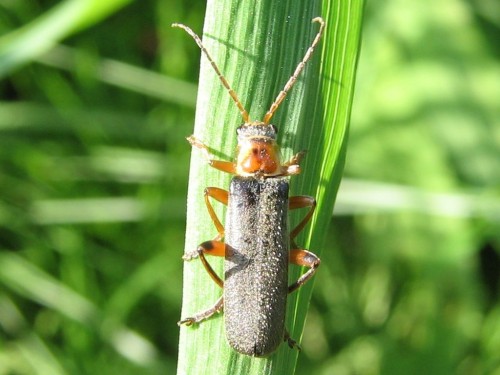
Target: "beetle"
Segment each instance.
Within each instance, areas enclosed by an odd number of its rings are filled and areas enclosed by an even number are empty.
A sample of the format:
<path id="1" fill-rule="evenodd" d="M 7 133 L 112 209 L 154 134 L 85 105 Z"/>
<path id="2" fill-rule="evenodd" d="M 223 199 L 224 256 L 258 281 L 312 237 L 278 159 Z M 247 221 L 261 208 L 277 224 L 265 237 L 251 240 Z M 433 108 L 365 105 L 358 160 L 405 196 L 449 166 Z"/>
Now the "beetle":
<path id="1" fill-rule="evenodd" d="M 215 239 L 201 243 L 195 251 L 186 253 L 183 257 L 184 261 L 199 258 L 209 275 L 223 290 L 223 296 L 210 308 L 178 322 L 179 325 L 191 325 L 202 321 L 223 310 L 226 337 L 231 347 L 240 353 L 251 356 L 262 357 L 273 353 L 284 340 L 289 346 L 300 350 L 300 346 L 290 336 L 285 327 L 286 296 L 297 289 L 313 276 L 321 261 L 315 254 L 297 246 L 294 239 L 301 232 L 313 215 L 316 205 L 315 198 L 308 196 L 289 196 L 289 177 L 300 173 L 300 161 L 306 152 L 299 152 L 286 162 L 282 163 L 277 142 L 277 128 L 269 122 L 310 58 L 323 33 L 325 24 L 322 18 L 318 17 L 311 20 L 320 24 L 318 32 L 303 58 L 261 121 L 251 121 L 249 115 L 196 34 L 188 27 L 182 24 L 171 25 L 183 29 L 193 38 L 211 64 L 217 75 L 242 114 L 243 124 L 236 129 L 238 141 L 235 162 L 216 160 L 206 145 L 194 136 L 187 137 L 191 145 L 200 150 L 210 166 L 218 170 L 234 175 L 228 191 L 215 187 L 207 187 L 204 192 L 205 205 L 218 233 Z M 301 208 L 309 209 L 297 226 L 289 232 L 288 211 Z M 307 271 L 294 282 L 288 286 L 288 263 L 308 267 Z M 224 257 L 224 281 L 212 268 L 204 255 Z M 211 198 L 227 206 L 225 228 L 214 210 Z"/>

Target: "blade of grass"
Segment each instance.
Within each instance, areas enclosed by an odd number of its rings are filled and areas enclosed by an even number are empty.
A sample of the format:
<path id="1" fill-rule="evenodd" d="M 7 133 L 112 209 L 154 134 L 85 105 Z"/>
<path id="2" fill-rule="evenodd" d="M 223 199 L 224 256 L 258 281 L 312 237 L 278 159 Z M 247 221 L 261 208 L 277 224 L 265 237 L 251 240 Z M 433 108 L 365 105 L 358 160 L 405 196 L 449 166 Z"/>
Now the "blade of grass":
<path id="1" fill-rule="evenodd" d="M 116 60 L 103 58 L 96 62 L 95 74 L 97 78 L 106 83 L 119 87 L 173 103 L 191 107 L 195 106 L 196 90 L 196 85 L 157 73 Z M 53 47 L 49 52 L 37 58 L 36 61 L 49 66 L 73 72 L 77 71 L 77 59 L 81 58 L 82 52 L 76 49 L 61 45 Z"/>
<path id="2" fill-rule="evenodd" d="M 487 195 L 458 191 L 446 193 L 435 193 L 413 186 L 408 186 L 363 180 L 351 179 L 344 179 L 339 191 L 337 204 L 334 211 L 334 215 L 373 214 L 383 212 L 412 212 L 454 218 L 477 218 L 490 221 L 500 221 L 500 200 Z"/>
<path id="3" fill-rule="evenodd" d="M 130 361 L 143 365 L 157 363 L 158 354 L 157 350 L 153 344 L 135 331 L 116 320 L 117 315 L 103 314 L 108 311 L 103 311 L 89 299 L 70 288 L 28 261 L 18 255 L 6 253 L 0 255 L 0 285 L 15 292 L 20 296 L 45 306 L 59 313 L 67 318 L 84 326 L 91 330 L 98 329 L 103 340 L 107 342 L 119 353 Z M 148 262 L 130 276 L 131 283 L 135 280 L 142 279 L 142 275 L 148 270 L 166 262 L 163 255 Z M 142 285 L 136 282 L 134 292 Z M 162 275 L 159 271 L 154 275 Z"/>
<path id="4" fill-rule="evenodd" d="M 132 0 L 109 0 L 105 1 L 93 0 L 66 0 L 40 16 L 28 24 L 0 38 L 0 79 L 14 69 L 25 64 L 37 56 L 45 52 L 61 40 L 76 31 L 96 23 L 107 16 L 113 13 Z"/>
<path id="5" fill-rule="evenodd" d="M 275 116 L 273 122 L 280 130 L 280 140 L 285 158 L 302 149 L 309 149 L 301 176 L 293 178 L 291 182 L 293 192 L 314 195 L 318 200 L 318 209 L 306 234 L 297 242 L 318 253 L 322 247 L 323 237 L 329 222 L 344 163 L 347 131 L 352 100 L 361 25 L 363 0 L 311 2 L 282 1 L 242 2 L 218 0 L 209 2 L 205 19 L 204 40 L 205 45 L 253 119 L 261 119 L 309 46 L 317 30 L 317 25 L 311 23 L 312 18 L 322 15 L 327 23 L 325 36 L 320 47 Z M 225 341 L 222 319 L 215 317 L 197 327 L 181 327 L 178 374 L 218 373 L 223 374 L 293 374 L 298 353 L 283 345 L 269 358 L 252 358 L 240 355 L 231 349 Z M 212 147 L 215 155 L 226 160 L 232 157 L 236 141 L 235 129 L 241 122 L 240 114 L 203 56 L 201 66 L 195 129 L 195 135 Z M 189 180 L 186 242 L 186 251 L 192 251 L 201 242 L 213 237 L 216 233 L 203 202 L 203 190 L 207 185 L 227 188 L 230 177 L 208 167 L 199 152 L 193 152 Z M 221 291 L 210 279 L 199 262 L 190 262 L 184 266 L 184 295 L 182 316 L 186 316 L 207 308 L 221 295 Z M 287 326 L 294 338 L 300 339 L 311 291 L 312 282 L 289 297 Z M 211 263 L 221 275 L 222 260 L 211 259 Z M 215 207 L 219 216 L 223 218 L 222 207 Z M 291 275 L 296 278 L 300 271 L 296 270 Z"/>

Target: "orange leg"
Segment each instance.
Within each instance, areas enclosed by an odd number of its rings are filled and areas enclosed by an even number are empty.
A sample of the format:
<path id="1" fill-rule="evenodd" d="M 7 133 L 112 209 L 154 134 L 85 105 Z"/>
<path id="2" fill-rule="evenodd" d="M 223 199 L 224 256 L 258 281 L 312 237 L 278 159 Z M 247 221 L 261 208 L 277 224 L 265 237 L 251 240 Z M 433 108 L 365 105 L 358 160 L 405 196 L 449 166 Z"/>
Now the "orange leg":
<path id="1" fill-rule="evenodd" d="M 193 259 L 199 256 L 200 260 L 208 274 L 213 279 L 215 283 L 221 287 L 223 287 L 223 281 L 216 273 L 210 265 L 206 259 L 205 254 L 224 257 L 225 255 L 225 243 L 220 241 L 214 240 L 206 241 L 199 245 L 198 249 L 194 252 L 186 254 L 183 257 L 184 260 L 188 261 Z"/>
<path id="2" fill-rule="evenodd" d="M 314 212 L 316 205 L 316 201 L 313 197 L 307 196 L 294 196 L 290 197 L 289 204 L 289 208 L 290 210 L 308 207 L 310 207 L 310 209 L 300 223 L 291 231 L 290 236 L 293 246 L 293 240 L 304 228 L 311 218 Z"/>
<path id="3" fill-rule="evenodd" d="M 225 244 L 219 240 L 224 236 L 224 227 L 217 216 L 209 199 L 211 197 L 220 202 L 226 205 L 228 204 L 228 192 L 222 189 L 214 187 L 207 187 L 204 192 L 204 197 L 208 212 L 218 231 L 218 235 L 211 241 L 202 242 L 195 251 L 184 254 L 183 259 L 187 261 L 191 260 L 199 256 L 206 270 L 218 285 L 222 286 L 222 281 L 215 273 L 206 260 L 203 254 L 207 254 L 217 256 L 225 256 Z"/>
<path id="4" fill-rule="evenodd" d="M 183 259 L 187 261 L 199 257 L 205 269 L 214 282 L 222 288 L 224 284 L 223 280 L 218 276 L 206 259 L 205 254 L 224 257 L 226 252 L 226 248 L 225 243 L 219 240 L 224 236 L 224 228 L 221 222 L 217 216 L 210 201 L 210 197 L 225 205 L 228 205 L 228 191 L 214 187 L 207 187 L 204 192 L 204 197 L 208 212 L 217 229 L 218 234 L 213 240 L 204 242 L 199 245 L 196 251 L 184 254 Z M 179 325 L 190 325 L 203 321 L 223 309 L 223 298 L 221 297 L 213 306 L 206 310 L 184 319 L 178 322 Z"/>
<path id="5" fill-rule="evenodd" d="M 292 158 L 291 159 L 284 163 L 281 167 L 281 175 L 286 176 L 290 176 L 300 174 L 301 170 L 299 164 L 301 160 L 305 155 L 307 151 L 302 151 L 292 156 Z"/>
<path id="6" fill-rule="evenodd" d="M 235 163 L 226 161 L 215 160 L 212 154 L 210 154 L 208 147 L 203 142 L 199 140 L 193 135 L 187 137 L 188 142 L 193 146 L 201 150 L 205 158 L 210 166 L 218 170 L 231 174 L 235 174 L 236 170 L 236 166 Z"/>
<path id="7" fill-rule="evenodd" d="M 316 255 L 309 251 L 304 249 L 292 249 L 290 252 L 289 262 L 296 265 L 309 267 L 309 270 L 305 273 L 295 282 L 289 286 L 288 291 L 290 293 L 296 290 L 311 278 L 320 264 L 320 259 Z"/>
<path id="8" fill-rule="evenodd" d="M 288 166 L 295 165 L 299 164 L 301 160 L 302 160 L 306 153 L 305 149 L 292 156 L 292 158 L 288 161 L 283 164 L 283 166 Z"/>
<path id="9" fill-rule="evenodd" d="M 216 256 L 225 256 L 225 243 L 220 241 L 213 240 L 204 242 L 200 245 L 195 253 L 187 254 L 183 257 L 186 260 L 190 260 L 199 255 L 201 261 L 207 272 L 217 285 L 223 288 L 224 282 L 215 272 L 206 259 L 205 254 Z M 220 297 L 213 306 L 190 317 L 185 318 L 178 322 L 178 325 L 191 325 L 202 321 L 221 311 L 223 307 L 223 297 Z"/>
<path id="10" fill-rule="evenodd" d="M 216 214 L 211 203 L 210 202 L 209 197 L 211 197 L 225 205 L 229 204 L 228 203 L 228 191 L 219 188 L 213 187 L 209 187 L 204 190 L 204 197 L 208 212 L 211 218 L 214 223 L 219 234 L 215 239 L 221 239 L 224 235 L 224 227 L 219 219 Z"/>

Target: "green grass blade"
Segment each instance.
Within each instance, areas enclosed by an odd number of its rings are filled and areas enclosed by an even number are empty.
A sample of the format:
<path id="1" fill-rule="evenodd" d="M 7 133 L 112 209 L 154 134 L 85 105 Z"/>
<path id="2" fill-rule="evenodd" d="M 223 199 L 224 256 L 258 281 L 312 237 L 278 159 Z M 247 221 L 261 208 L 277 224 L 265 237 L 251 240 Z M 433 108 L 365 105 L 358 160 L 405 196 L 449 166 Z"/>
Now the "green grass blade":
<path id="1" fill-rule="evenodd" d="M 59 41 L 76 31 L 99 21 L 127 4 L 131 0 L 109 0 L 105 1 L 93 0 L 66 0 L 56 6 L 28 24 L 0 38 L 0 79 L 14 69 L 26 63 L 35 57 L 49 49 Z"/>
<path id="2" fill-rule="evenodd" d="M 136 66 L 112 59 L 101 58 L 100 60 L 95 62 L 95 77 L 103 82 L 148 96 L 169 102 L 191 107 L 195 106 L 196 92 L 196 85 L 177 79 L 170 77 Z M 38 57 L 36 61 L 46 65 L 72 72 L 76 72 L 78 59 L 82 57 L 82 51 L 61 45 L 53 47 L 48 53 Z"/>
<path id="3" fill-rule="evenodd" d="M 250 114 L 251 119 L 261 119 L 301 59 L 318 29 L 318 25 L 310 23 L 313 17 L 322 16 L 327 23 L 325 36 L 316 53 L 271 121 L 280 129 L 280 141 L 285 159 L 297 151 L 304 149 L 309 151 L 300 176 L 291 179 L 293 193 L 314 195 L 318 200 L 318 209 L 311 224 L 297 243 L 319 254 L 326 228 L 329 222 L 345 159 L 347 133 L 353 93 L 355 68 L 358 54 L 363 0 L 324 2 L 323 9 L 319 2 L 274 1 L 240 2 L 220 0 L 208 3 L 203 42 Z M 233 351 L 226 342 L 221 317 L 215 317 L 197 327 L 181 328 L 178 374 L 216 373 L 221 374 L 293 374 L 298 353 L 283 345 L 269 358 L 252 358 L 240 355 Z M 226 160 L 232 157 L 236 142 L 235 128 L 242 122 L 239 112 L 206 60 L 202 57 L 195 129 L 194 134 L 212 147 L 215 155 Z M 188 197 L 186 251 L 192 251 L 200 242 L 212 238 L 216 233 L 203 202 L 203 189 L 207 186 L 227 187 L 231 177 L 208 167 L 198 151 L 193 151 L 191 164 Z M 186 263 L 184 270 L 184 298 L 182 315 L 186 316 L 207 308 L 221 295 L 221 291 L 210 279 L 198 261 Z M 294 338 L 300 339 L 311 291 L 311 282 L 289 298 L 287 326 Z M 221 274 L 222 260 L 210 259 L 212 265 Z M 219 216 L 223 217 L 222 207 L 216 206 Z M 301 270 L 295 270 L 290 273 L 296 278 Z"/>
<path id="4" fill-rule="evenodd" d="M 6 253 L 0 255 L 0 284 L 10 290 L 16 291 L 18 295 L 47 307 L 55 311 L 90 330 L 98 329 L 101 336 L 106 341 L 119 353 L 130 361 L 143 365 L 153 364 L 157 361 L 158 353 L 153 344 L 148 340 L 123 324 L 118 318 L 120 314 L 112 313 L 117 304 L 122 303 L 122 309 L 121 314 L 123 314 L 123 297 L 120 302 L 119 295 L 115 294 L 111 299 L 113 303 L 109 308 L 112 312 L 102 311 L 89 299 L 70 288 L 20 256 Z M 163 255 L 148 262 L 140 268 L 126 280 L 129 286 L 128 293 L 141 293 L 140 288 L 149 288 L 153 286 L 143 282 L 145 274 L 162 275 L 158 270 L 153 270 L 162 264 L 166 264 Z M 40 352 L 40 348 L 29 346 L 32 351 L 32 360 L 42 360 L 42 358 L 34 358 L 34 351 Z M 149 279 L 152 283 L 156 284 L 159 279 Z M 123 290 L 117 291 L 123 296 Z M 166 270 L 163 265 L 161 270 Z M 0 307 L 2 302 L 0 297 Z"/>
<path id="5" fill-rule="evenodd" d="M 25 297 L 49 307 L 55 310 L 79 323 L 89 325 L 96 320 L 99 314 L 95 305 L 87 299 L 72 290 L 58 281 L 52 278 L 43 271 L 19 256 L 10 254 L 2 254 L 0 257 L 1 264 L 0 269 L 0 282 Z"/>

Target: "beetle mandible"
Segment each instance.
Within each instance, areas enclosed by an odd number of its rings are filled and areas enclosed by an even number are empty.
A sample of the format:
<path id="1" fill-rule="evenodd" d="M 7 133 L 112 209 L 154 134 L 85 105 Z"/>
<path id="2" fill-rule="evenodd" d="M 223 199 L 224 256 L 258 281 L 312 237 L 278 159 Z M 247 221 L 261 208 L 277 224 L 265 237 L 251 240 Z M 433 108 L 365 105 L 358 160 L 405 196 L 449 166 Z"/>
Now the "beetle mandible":
<path id="1" fill-rule="evenodd" d="M 310 279 L 320 264 L 320 259 L 312 253 L 297 246 L 293 240 L 312 217 L 316 204 L 315 198 L 308 196 L 289 196 L 289 177 L 300 173 L 299 163 L 306 152 L 300 152 L 282 164 L 277 143 L 277 128 L 269 122 L 310 58 L 323 33 L 325 22 L 318 16 L 311 21 L 319 23 L 320 28 L 302 60 L 261 121 L 251 121 L 249 115 L 196 34 L 188 27 L 182 24 L 171 25 L 183 29 L 195 40 L 240 111 L 244 122 L 237 130 L 238 145 L 234 162 L 215 160 L 204 143 L 193 136 L 188 137 L 189 144 L 201 150 L 211 167 L 235 175 L 231 181 L 229 191 L 214 187 L 207 187 L 203 193 L 208 212 L 218 232 L 217 236 L 212 240 L 201 243 L 195 251 L 185 254 L 183 259 L 188 260 L 199 257 L 204 267 L 213 280 L 223 289 L 223 295 L 213 306 L 206 310 L 181 320 L 178 324 L 190 325 L 201 322 L 224 309 L 226 337 L 231 347 L 242 354 L 261 357 L 269 355 L 285 340 L 291 348 L 301 348 L 289 335 L 285 327 L 285 317 L 287 294 L 294 291 Z M 295 228 L 288 232 L 288 209 L 309 208 L 308 212 Z M 207 261 L 205 255 L 225 257 L 225 270 L 224 281 L 219 277 Z M 310 268 L 297 280 L 288 286 L 288 263 Z M 225 229 L 214 210 L 210 198 L 227 206 Z"/>

